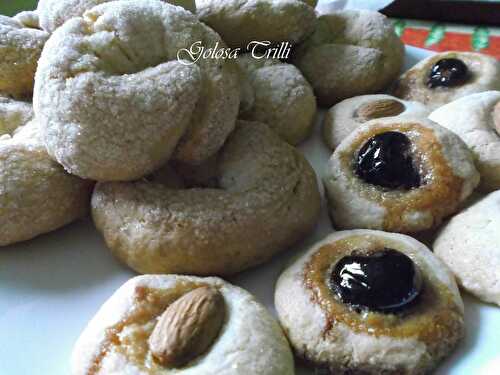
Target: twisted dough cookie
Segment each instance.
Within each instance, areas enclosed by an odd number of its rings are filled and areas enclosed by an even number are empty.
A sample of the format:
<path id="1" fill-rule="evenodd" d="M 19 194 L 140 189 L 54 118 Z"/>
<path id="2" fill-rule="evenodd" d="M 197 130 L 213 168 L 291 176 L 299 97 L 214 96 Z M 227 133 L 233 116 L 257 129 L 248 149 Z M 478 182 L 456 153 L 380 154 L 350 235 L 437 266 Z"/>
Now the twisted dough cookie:
<path id="1" fill-rule="evenodd" d="M 109 375 L 113 374 L 148 375 L 166 375 L 170 374 L 187 375 L 216 374 L 221 375 L 294 375 L 293 357 L 288 344 L 277 322 L 255 298 L 246 291 L 217 278 L 200 278 L 189 276 L 163 275 L 147 275 L 133 278 L 123 285 L 101 308 L 88 325 L 76 343 L 72 355 L 72 375 Z"/>
<path id="2" fill-rule="evenodd" d="M 464 96 L 490 90 L 500 90 L 500 63 L 494 57 L 478 53 L 450 51 L 433 55 L 419 62 L 400 77 L 392 89 L 392 94 L 405 100 L 417 101 L 426 105 L 429 109 L 433 110 L 452 101 Z"/>
<path id="3" fill-rule="evenodd" d="M 92 199 L 92 215 L 97 228 L 103 235 L 108 246 L 115 256 L 140 273 L 175 273 L 203 275 L 230 275 L 263 262 L 302 238 L 314 227 L 319 214 L 320 200 L 315 173 L 300 153 L 280 139 L 264 124 L 240 121 L 219 155 L 217 169 L 218 189 L 198 188 L 177 190 L 158 183 L 145 182 L 123 183 L 98 183 Z"/>
<path id="4" fill-rule="evenodd" d="M 481 181 L 480 186 L 482 190 L 489 191 L 500 189 L 500 91 L 489 91 L 475 94 L 461 98 L 439 108 L 430 114 L 429 118 L 459 135 L 472 151 L 475 157 L 476 165 L 481 175 Z"/>
<path id="5" fill-rule="evenodd" d="M 244 103 L 240 110 L 240 118 L 245 120 L 262 122 L 269 125 L 281 138 L 293 145 L 300 143 L 308 137 L 313 128 L 316 111 L 316 100 L 311 86 L 295 66 L 282 63 L 278 60 L 272 59 L 255 59 L 249 53 L 239 57 L 238 61 L 244 75 L 243 79 L 248 82 L 250 93 L 243 96 L 242 102 Z"/>
<path id="6" fill-rule="evenodd" d="M 443 219 L 457 211 L 462 203 L 472 192 L 479 183 L 479 174 L 474 166 L 472 154 L 460 138 L 449 130 L 423 118 L 413 117 L 394 117 L 373 120 L 361 126 L 349 135 L 336 149 L 329 161 L 324 181 L 332 219 L 336 227 L 348 229 L 365 228 L 407 233 L 420 231 L 437 227 Z"/>
<path id="7" fill-rule="evenodd" d="M 86 214 L 88 210 L 91 191 L 93 186 L 92 182 L 83 180 L 65 173 L 61 166 L 54 162 L 47 153 L 41 139 L 36 121 L 32 121 L 20 129 L 13 137 L 6 135 L 0 138 L 0 247 L 29 239 L 59 228 Z"/>
<path id="8" fill-rule="evenodd" d="M 39 13 L 40 25 L 43 29 L 49 32 L 54 32 L 57 28 L 61 26 L 68 20 L 75 17 L 80 17 L 87 11 L 100 4 L 109 2 L 114 0 L 38 0 L 37 12 Z M 195 0 L 160 0 L 168 3 L 184 7 L 188 11 L 195 12 Z"/>
<path id="9" fill-rule="evenodd" d="M 185 162 L 197 164 L 215 154 L 233 129 L 239 106 L 239 79 L 236 65 L 228 60 L 216 59 L 199 59 L 196 64 L 176 60 L 178 52 L 198 41 L 208 48 L 223 43 L 217 34 L 197 20 L 193 14 L 178 7 L 152 0 L 106 2 L 86 12 L 83 18 L 74 18 L 55 31 L 48 42 L 40 60 L 36 80 L 34 100 L 35 113 L 40 122 L 48 152 L 73 175 L 103 181 L 137 179 L 151 172 L 166 162 L 175 151 L 174 157 Z"/>
<path id="10" fill-rule="evenodd" d="M 406 375 L 429 374 L 445 356 L 449 354 L 464 335 L 464 310 L 463 303 L 453 276 L 444 264 L 438 260 L 426 246 L 409 236 L 370 230 L 352 230 L 334 233 L 316 244 L 284 272 L 277 281 L 275 295 L 275 305 L 281 323 L 296 354 L 315 366 L 327 369 L 333 374 L 363 374 Z M 341 274 L 345 282 L 339 288 L 337 280 L 339 266 L 343 261 L 346 265 Z M 412 264 L 413 280 L 409 280 L 407 271 L 408 263 Z M 413 300 L 409 300 L 406 293 L 408 285 Z M 361 258 L 349 260 L 350 256 L 371 258 Z M 353 306 L 360 301 L 366 306 Z M 391 306 L 385 303 L 397 302 Z"/>
<path id="11" fill-rule="evenodd" d="M 313 32 L 316 25 L 316 16 L 313 8 L 305 2 L 298 0 L 196 0 L 197 13 L 200 19 L 219 33 L 224 41 L 232 48 L 246 48 L 249 43 L 256 41 L 268 41 L 272 43 L 279 43 L 287 41 L 293 44 L 299 43 L 306 37 Z"/>
<path id="12" fill-rule="evenodd" d="M 17 18 L 12 18 L 0 15 L 0 93 L 22 98 L 31 96 L 33 89 L 35 72 L 37 67 L 37 63 L 45 43 L 49 36 L 47 32 L 38 29 L 36 14 L 32 12 L 23 12 Z"/>
<path id="13" fill-rule="evenodd" d="M 314 33 L 301 44 L 294 55 L 293 61 L 312 85 L 321 105 L 330 106 L 337 102 L 354 96 L 379 92 L 387 87 L 398 75 L 403 65 L 404 51 L 404 45 L 394 31 L 392 24 L 385 16 L 377 12 L 365 10 L 345 10 L 323 15 L 318 18 L 318 24 Z"/>
<path id="14" fill-rule="evenodd" d="M 33 108 L 31 104 L 26 102 L 21 101 L 17 101 L 13 99 L 4 97 L 0 97 L 0 136 L 7 134 L 12 134 L 14 130 L 24 125 L 28 122 L 33 118 Z"/>
<path id="15" fill-rule="evenodd" d="M 403 116 L 426 117 L 430 111 L 423 104 L 416 102 L 405 101 L 388 95 L 379 94 L 377 95 L 365 95 L 347 99 L 335 105 L 326 113 L 323 123 L 323 136 L 326 143 L 333 151 L 350 133 L 360 126 L 368 121 L 378 118 L 387 117 Z"/>

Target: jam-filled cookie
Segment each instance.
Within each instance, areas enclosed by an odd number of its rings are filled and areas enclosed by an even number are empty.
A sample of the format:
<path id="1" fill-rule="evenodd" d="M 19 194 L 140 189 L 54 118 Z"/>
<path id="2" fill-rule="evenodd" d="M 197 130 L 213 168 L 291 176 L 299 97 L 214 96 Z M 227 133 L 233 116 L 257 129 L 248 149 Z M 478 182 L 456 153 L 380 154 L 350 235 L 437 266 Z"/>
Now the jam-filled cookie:
<path id="1" fill-rule="evenodd" d="M 294 375 L 293 357 L 288 344 L 278 324 L 262 305 L 249 293 L 218 278 L 203 278 L 169 275 L 155 276 L 149 275 L 134 278 L 125 283 L 103 306 L 90 322 L 76 343 L 72 356 L 72 375 L 115 375 L 119 374 L 142 375 L 164 375 L 168 374 L 187 375 L 241 375 L 245 374 L 272 375 Z"/>
<path id="2" fill-rule="evenodd" d="M 436 227 L 445 217 L 457 211 L 460 205 L 471 193 L 479 182 L 479 174 L 474 166 L 472 154 L 462 140 L 452 132 L 426 119 L 409 117 L 395 117 L 373 120 L 361 126 L 348 136 L 336 149 L 329 161 L 324 181 L 330 208 L 330 214 L 335 226 L 346 229 L 362 228 L 386 230 L 396 232 L 416 232 Z"/>
<path id="3" fill-rule="evenodd" d="M 500 190 L 488 195 L 475 203 L 459 214 L 453 217 L 439 233 L 433 245 L 434 252 L 447 264 L 456 277 L 459 284 L 467 291 L 484 301 L 500 305 L 500 249 L 499 245 L 500 241 Z"/>
<path id="4" fill-rule="evenodd" d="M 476 160 L 476 165 L 481 175 L 480 189 L 489 191 L 500 189 L 500 91 L 488 91 L 481 93 L 473 94 L 456 100 L 435 110 L 428 118 L 451 130 L 462 138 L 472 151 Z"/>
<path id="5" fill-rule="evenodd" d="M 396 83 L 392 91 L 393 95 L 403 99 L 421 102 L 430 108 L 435 109 L 456 99 L 468 95 L 489 90 L 500 90 L 500 62 L 493 57 L 478 53 L 449 51 L 431 56 L 421 61 L 402 75 Z"/>
<path id="6" fill-rule="evenodd" d="M 318 25 L 314 33 L 299 46 L 294 56 L 293 61 L 306 77 L 313 87 L 320 104 L 329 106 L 344 99 L 359 95 L 376 93 L 387 88 L 398 76 L 403 65 L 404 45 L 394 31 L 392 24 L 385 16 L 377 12 L 365 10 L 346 10 L 323 15 L 318 18 Z"/>
<path id="7" fill-rule="evenodd" d="M 243 100 L 244 105 L 240 109 L 240 118 L 250 121 L 258 121 L 269 125 L 279 136 L 290 144 L 295 145 L 306 139 L 312 131 L 317 107 L 313 90 L 302 74 L 294 65 L 282 63 L 278 60 L 253 58 L 250 54 L 246 54 L 237 59 L 243 75 L 243 79 L 249 86 L 250 92 L 244 91 Z"/>
<path id="8" fill-rule="evenodd" d="M 297 355 L 313 366 L 327 369 L 333 374 L 427 374 L 452 350 L 464 335 L 463 304 L 452 274 L 423 244 L 412 238 L 404 235 L 370 230 L 353 230 L 334 233 L 315 245 L 284 272 L 277 282 L 275 294 L 275 305 L 281 323 Z"/>
<path id="9" fill-rule="evenodd" d="M 365 95 L 347 99 L 333 106 L 325 115 L 323 125 L 323 136 L 326 143 L 331 149 L 335 149 L 341 142 L 346 137 L 359 126 L 373 119 L 406 115 L 427 117 L 429 111 L 422 103 L 406 101 L 388 95 L 380 94 L 375 95 Z"/>

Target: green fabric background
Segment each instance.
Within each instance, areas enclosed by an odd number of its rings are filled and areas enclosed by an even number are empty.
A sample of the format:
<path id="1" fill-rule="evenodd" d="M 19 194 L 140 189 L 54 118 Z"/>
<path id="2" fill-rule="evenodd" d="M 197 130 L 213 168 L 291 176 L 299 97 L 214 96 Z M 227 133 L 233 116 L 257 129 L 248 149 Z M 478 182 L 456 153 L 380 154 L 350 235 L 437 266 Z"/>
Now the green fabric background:
<path id="1" fill-rule="evenodd" d="M 0 14 L 12 16 L 22 10 L 27 10 L 34 9 L 36 6 L 37 0 L 0 0 Z"/>

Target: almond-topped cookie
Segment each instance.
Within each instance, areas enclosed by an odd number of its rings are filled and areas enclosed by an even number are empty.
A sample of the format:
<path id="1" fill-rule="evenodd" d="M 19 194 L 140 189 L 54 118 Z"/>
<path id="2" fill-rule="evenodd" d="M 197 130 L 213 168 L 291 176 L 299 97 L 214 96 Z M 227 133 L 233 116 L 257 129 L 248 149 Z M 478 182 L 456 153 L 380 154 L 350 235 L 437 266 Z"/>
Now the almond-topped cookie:
<path id="1" fill-rule="evenodd" d="M 450 131 L 424 118 L 406 116 L 372 120 L 359 127 L 339 145 L 329 160 L 324 180 L 331 218 L 336 227 L 344 229 L 366 228 L 406 233 L 435 228 L 443 219 L 457 211 L 462 203 L 472 192 L 479 182 L 479 174 L 475 168 L 471 152 L 460 138 Z"/>
<path id="2" fill-rule="evenodd" d="M 124 284 L 101 308 L 82 333 L 73 350 L 71 365 L 73 375 L 115 375 L 119 374 L 142 375 L 199 375 L 203 374 L 232 375 L 254 374 L 259 375 L 294 375 L 294 365 L 291 350 L 277 322 L 255 298 L 244 290 L 217 278 L 199 278 L 188 276 L 166 275 L 147 275 L 133 278 Z"/>
<path id="3" fill-rule="evenodd" d="M 346 99 L 330 108 L 324 117 L 323 126 L 323 138 L 327 145 L 333 150 L 352 132 L 361 125 L 371 120 L 385 117 L 410 116 L 426 117 L 430 111 L 422 104 L 417 102 L 405 101 L 389 95 L 379 94 L 373 95 L 364 95 Z"/>
<path id="4" fill-rule="evenodd" d="M 437 108 L 461 97 L 480 92 L 491 90 L 500 90 L 500 62 L 493 57 L 481 53 L 449 51 L 433 55 L 421 61 L 402 75 L 391 90 L 393 95 L 405 100 L 416 101 L 423 103 L 432 110 Z"/>
<path id="5" fill-rule="evenodd" d="M 370 230 L 353 230 L 333 233 L 317 243 L 282 273 L 277 282 L 275 294 L 275 306 L 281 323 L 296 354 L 313 367 L 326 369 L 333 374 L 426 374 L 433 370 L 441 360 L 451 352 L 464 334 L 463 303 L 453 276 L 447 268 L 425 245 L 406 235 Z"/>

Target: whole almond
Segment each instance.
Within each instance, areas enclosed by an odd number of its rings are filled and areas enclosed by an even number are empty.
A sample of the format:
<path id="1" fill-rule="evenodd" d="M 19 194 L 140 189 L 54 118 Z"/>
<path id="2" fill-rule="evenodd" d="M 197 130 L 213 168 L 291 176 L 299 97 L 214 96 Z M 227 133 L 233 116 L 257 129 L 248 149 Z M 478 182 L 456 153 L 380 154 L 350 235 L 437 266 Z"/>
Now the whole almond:
<path id="1" fill-rule="evenodd" d="M 500 101 L 495 105 L 493 113 L 493 119 L 495 127 L 497 134 L 499 134 L 500 136 Z"/>
<path id="2" fill-rule="evenodd" d="M 193 359 L 202 354 L 210 347 L 219 333 L 225 318 L 225 305 L 223 296 L 217 289 L 210 287 L 200 287 L 189 292 L 170 305 L 163 313 L 159 319 L 149 339 L 149 347 L 156 361 L 167 367 L 181 367 Z"/>
<path id="3" fill-rule="evenodd" d="M 392 99 L 382 99 L 366 103 L 359 107 L 355 115 L 360 121 L 365 122 L 374 119 L 378 118 L 396 116 L 400 114 L 405 110 L 405 106 L 400 102 L 396 100 Z"/>

